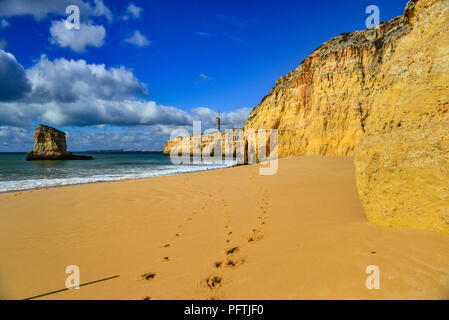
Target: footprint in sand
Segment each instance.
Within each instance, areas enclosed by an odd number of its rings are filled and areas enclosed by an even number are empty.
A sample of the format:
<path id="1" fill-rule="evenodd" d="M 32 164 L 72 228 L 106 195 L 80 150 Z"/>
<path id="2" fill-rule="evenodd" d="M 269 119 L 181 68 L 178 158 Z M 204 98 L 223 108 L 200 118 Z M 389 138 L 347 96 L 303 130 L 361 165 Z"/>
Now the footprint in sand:
<path id="1" fill-rule="evenodd" d="M 212 289 L 216 289 L 220 287 L 221 286 L 223 282 L 223 278 L 222 278 L 218 276 L 211 276 L 204 280 L 205 284 L 212 290 Z"/>
<path id="2" fill-rule="evenodd" d="M 221 261 L 215 263 L 214 266 L 218 269 L 223 267 L 227 267 L 234 268 L 239 266 L 245 262 L 245 260 L 243 259 L 229 259 L 224 263 Z"/>
<path id="3" fill-rule="evenodd" d="M 230 249 L 229 248 L 226 252 L 226 255 L 231 255 L 239 251 L 239 247 L 234 247 Z"/>
<path id="4" fill-rule="evenodd" d="M 252 244 L 263 239 L 263 234 L 261 234 L 259 230 L 253 229 L 253 233 L 255 233 L 248 239 L 248 243 Z"/>
<path id="5" fill-rule="evenodd" d="M 225 224 L 224 226 L 226 230 L 229 230 L 232 222 L 229 210 L 227 209 L 231 206 L 225 201 L 226 200 L 222 198 L 221 200 L 225 209 L 224 217 L 225 219 Z M 232 231 L 226 231 L 227 236 L 231 236 L 232 235 Z M 231 241 L 232 240 L 228 238 L 226 241 L 226 243 L 230 243 Z"/>
<path id="6" fill-rule="evenodd" d="M 148 281 L 154 279 L 156 277 L 156 273 L 150 272 L 151 273 L 146 273 L 138 276 L 140 280 L 143 280 Z"/>
<path id="7" fill-rule="evenodd" d="M 248 243 L 252 244 L 263 239 L 263 235 L 261 234 L 257 235 L 255 235 L 251 237 L 248 239 Z"/>
<path id="8" fill-rule="evenodd" d="M 231 259 L 226 262 L 226 267 L 235 268 L 239 266 L 245 262 L 245 260 L 243 259 Z"/>

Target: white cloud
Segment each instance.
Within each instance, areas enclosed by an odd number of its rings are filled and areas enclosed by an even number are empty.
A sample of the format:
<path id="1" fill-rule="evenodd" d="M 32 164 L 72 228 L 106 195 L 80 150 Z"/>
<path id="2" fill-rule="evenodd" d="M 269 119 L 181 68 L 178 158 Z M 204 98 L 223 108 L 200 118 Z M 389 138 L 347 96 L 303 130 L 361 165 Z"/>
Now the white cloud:
<path id="1" fill-rule="evenodd" d="M 102 64 L 88 64 L 84 59 L 76 60 L 68 60 L 64 58 L 57 59 L 53 61 L 48 60 L 46 56 L 42 56 L 34 66 L 27 70 L 27 75 L 33 85 L 32 99 L 38 101 L 75 102 L 82 99 L 91 100 L 99 99 L 104 100 L 122 100 L 126 98 L 131 98 L 135 96 L 147 96 L 147 89 L 145 84 L 139 82 L 132 72 L 124 67 L 112 68 L 107 68 Z"/>
<path id="2" fill-rule="evenodd" d="M 161 135 L 156 135 L 152 132 L 141 130 L 119 131 L 105 131 L 100 128 L 91 132 L 79 131 L 73 128 L 66 134 L 68 149 L 71 151 L 96 150 L 127 149 L 157 149 L 161 150 L 166 141 L 166 137 Z M 0 152 L 23 151 L 27 151 L 32 150 L 34 142 L 34 127 L 27 128 L 10 126 L 0 126 Z M 115 130 L 115 128 L 110 129 Z"/>
<path id="3" fill-rule="evenodd" d="M 110 23 L 113 17 L 109 8 L 104 4 L 103 0 L 95 0 L 91 1 L 83 0 L 54 0 L 50 1 L 46 0 L 2 0 L 0 3 L 0 17 L 9 17 L 25 15 L 31 15 L 38 21 L 46 18 L 50 15 L 66 16 L 65 10 L 68 5 L 77 5 L 80 9 L 82 19 L 88 19 L 93 16 L 99 17 L 104 16 Z"/>
<path id="4" fill-rule="evenodd" d="M 2 28 L 6 28 L 10 25 L 8 21 L 4 19 L 3 18 L 0 22 L 0 27 Z"/>
<path id="5" fill-rule="evenodd" d="M 145 36 L 138 31 L 135 31 L 133 35 L 130 37 L 125 39 L 124 41 L 135 45 L 139 47 L 142 47 L 150 45 L 151 43 Z"/>
<path id="6" fill-rule="evenodd" d="M 109 8 L 104 4 L 103 0 L 94 0 L 94 2 L 95 6 L 93 7 L 92 14 L 94 16 L 105 16 L 108 21 L 111 22 L 113 18 L 113 16 Z"/>
<path id="7" fill-rule="evenodd" d="M 50 28 L 50 40 L 52 44 L 56 44 L 62 47 L 68 47 L 79 54 L 85 52 L 87 46 L 99 48 L 104 45 L 106 33 L 105 28 L 101 25 L 94 25 L 82 23 L 79 29 L 70 29 L 66 27 L 65 20 L 61 20 L 57 21 L 53 21 Z"/>
<path id="8" fill-rule="evenodd" d="M 212 78 L 203 73 L 202 73 L 199 75 L 201 79 L 207 81 L 212 80 Z"/>
<path id="9" fill-rule="evenodd" d="M 100 150 L 123 149 L 139 149 L 143 148 L 154 149 L 161 149 L 166 140 L 161 137 L 148 132 L 135 132 L 131 131 L 125 132 L 112 132 L 108 131 L 100 132 L 79 132 L 73 131 L 67 138 L 67 143 L 70 150 Z"/>
<path id="10" fill-rule="evenodd" d="M 83 60 L 68 60 L 64 58 L 51 60 L 44 56 L 31 67 L 25 71 L 12 54 L 0 51 L 0 73 L 4 72 L 9 76 L 0 78 L 0 125 L 3 131 L 0 135 L 0 149 L 4 144 L 6 151 L 12 151 L 12 144 L 6 144 L 12 137 L 5 133 L 6 128 L 22 128 L 39 122 L 59 127 L 68 126 L 89 126 L 98 132 L 101 128 L 102 132 L 95 134 L 80 133 L 78 142 L 71 142 L 74 146 L 72 150 L 104 147 L 111 149 L 121 147 L 161 147 L 174 129 L 182 128 L 191 131 L 193 120 L 201 120 L 203 130 L 214 128 L 217 112 L 207 107 L 194 108 L 188 111 L 172 106 L 165 106 L 146 99 L 147 87 L 136 78 L 132 72 L 124 67 L 110 68 L 100 64 L 90 64 Z M 225 112 L 221 114 L 223 128 L 243 127 L 250 112 L 250 108 L 242 108 L 229 112 Z M 124 132 L 110 135 L 106 129 L 102 135 L 105 124 L 107 128 L 112 126 L 123 127 L 128 131 L 137 129 L 151 131 L 150 135 Z M 32 147 L 32 128 L 28 127 L 27 132 L 18 129 L 12 132 L 22 132 L 26 138 L 19 150 L 26 150 Z M 2 79 L 6 79 L 10 82 L 2 83 Z"/>
<path id="11" fill-rule="evenodd" d="M 241 108 L 230 112 L 226 112 L 220 113 L 221 122 L 223 128 L 227 129 L 234 128 L 242 128 L 247 120 L 251 110 L 250 108 Z M 206 128 L 215 128 L 215 123 L 218 112 L 206 107 L 199 107 L 197 108 L 192 108 L 191 111 L 192 117 L 196 120 L 201 120 L 203 124 Z"/>
<path id="12" fill-rule="evenodd" d="M 124 20 L 128 20 L 131 18 L 139 18 L 143 9 L 134 5 L 135 4 L 130 4 L 127 8 L 125 15 L 123 17 Z"/>
<path id="13" fill-rule="evenodd" d="M 3 152 L 26 151 L 31 150 L 34 142 L 33 132 L 25 128 L 17 127 L 4 126 L 0 126 L 0 151 Z"/>
<path id="14" fill-rule="evenodd" d="M 9 101 L 21 98 L 28 92 L 31 90 L 31 86 L 24 69 L 17 61 L 15 57 L 11 54 L 4 51 L 0 49 L 0 101 Z"/>

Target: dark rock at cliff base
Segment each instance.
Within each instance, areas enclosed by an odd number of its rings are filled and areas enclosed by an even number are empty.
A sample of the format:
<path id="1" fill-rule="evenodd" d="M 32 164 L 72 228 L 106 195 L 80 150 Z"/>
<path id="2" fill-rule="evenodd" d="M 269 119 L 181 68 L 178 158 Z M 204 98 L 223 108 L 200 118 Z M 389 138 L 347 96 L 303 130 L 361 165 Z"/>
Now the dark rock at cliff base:
<path id="1" fill-rule="evenodd" d="M 92 160 L 93 158 L 92 156 L 86 155 L 75 155 L 71 152 L 67 152 L 56 155 L 48 155 L 38 154 L 33 151 L 31 151 L 27 153 L 27 155 L 26 160 L 30 161 L 35 160 Z"/>
<path id="2" fill-rule="evenodd" d="M 27 154 L 26 160 L 92 160 L 93 156 L 75 155 L 71 152 L 67 151 L 66 139 L 65 138 L 65 133 L 61 131 L 51 127 L 43 125 L 39 125 L 36 130 L 34 135 L 35 139 L 34 149 Z"/>

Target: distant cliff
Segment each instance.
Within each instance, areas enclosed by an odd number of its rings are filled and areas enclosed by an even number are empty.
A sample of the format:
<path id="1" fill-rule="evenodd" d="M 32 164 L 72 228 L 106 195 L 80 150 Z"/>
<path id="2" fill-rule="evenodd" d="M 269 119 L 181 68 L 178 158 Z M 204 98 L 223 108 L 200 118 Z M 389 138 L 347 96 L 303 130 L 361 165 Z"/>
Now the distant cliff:
<path id="1" fill-rule="evenodd" d="M 244 138 L 242 129 L 230 129 L 220 132 L 217 138 L 217 132 L 213 133 L 198 135 L 190 137 L 190 140 L 184 140 L 185 146 L 182 142 L 184 138 L 180 137 L 176 138 L 166 142 L 163 152 L 164 155 L 168 156 L 172 153 L 180 155 L 183 151 L 183 148 L 186 148 L 187 152 L 190 156 L 197 156 L 203 154 L 207 154 L 207 149 L 209 155 L 214 156 L 214 148 L 217 144 L 217 140 L 221 139 L 221 151 L 223 156 L 236 156 L 237 152 L 236 148 L 241 146 L 241 152 L 243 156 Z"/>
<path id="2" fill-rule="evenodd" d="M 413 0 L 408 3 L 403 15 L 372 29 L 343 34 L 327 42 L 317 49 L 296 69 L 278 80 L 275 86 L 252 111 L 244 129 L 279 129 L 279 155 L 317 155 L 354 156 L 359 194 L 369 220 L 382 225 L 412 227 L 441 231 L 449 234 L 449 12 L 449 0 Z"/>
<path id="3" fill-rule="evenodd" d="M 61 131 L 51 127 L 43 125 L 39 125 L 35 131 L 34 138 L 35 138 L 35 142 L 33 150 L 27 153 L 27 160 L 90 160 L 93 158 L 91 156 L 87 156 L 73 155 L 73 153 L 67 151 L 66 139 L 65 138 L 65 133 Z"/>

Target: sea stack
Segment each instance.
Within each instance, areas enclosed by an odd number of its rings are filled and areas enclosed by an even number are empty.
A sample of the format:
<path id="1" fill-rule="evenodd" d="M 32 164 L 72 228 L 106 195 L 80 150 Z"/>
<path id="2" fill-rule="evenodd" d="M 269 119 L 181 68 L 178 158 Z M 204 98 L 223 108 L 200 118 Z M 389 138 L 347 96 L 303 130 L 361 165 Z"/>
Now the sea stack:
<path id="1" fill-rule="evenodd" d="M 26 160 L 92 160 L 93 156 L 75 155 L 71 152 L 67 151 L 66 139 L 65 138 L 65 133 L 52 127 L 44 125 L 39 125 L 35 131 L 34 137 L 35 139 L 34 149 L 27 153 Z"/>

